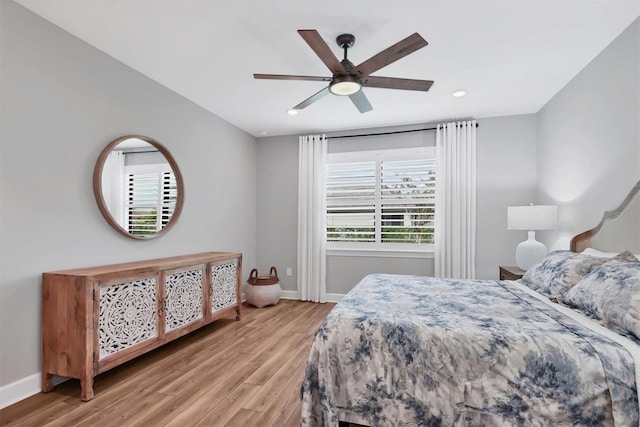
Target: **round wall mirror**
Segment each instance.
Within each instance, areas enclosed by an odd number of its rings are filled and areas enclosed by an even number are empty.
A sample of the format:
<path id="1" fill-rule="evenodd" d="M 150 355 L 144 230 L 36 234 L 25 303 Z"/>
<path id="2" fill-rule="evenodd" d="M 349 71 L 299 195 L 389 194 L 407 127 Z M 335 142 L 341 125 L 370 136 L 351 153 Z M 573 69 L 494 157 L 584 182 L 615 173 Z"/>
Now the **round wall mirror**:
<path id="1" fill-rule="evenodd" d="M 184 194 L 183 182 L 178 166 L 168 150 L 152 138 L 136 135 L 126 135 L 118 138 L 110 142 L 101 153 L 96 163 L 93 178 L 94 195 L 101 213 L 111 226 L 125 236 L 136 239 L 148 239 L 158 237 L 167 232 L 176 222 L 182 209 Z"/>

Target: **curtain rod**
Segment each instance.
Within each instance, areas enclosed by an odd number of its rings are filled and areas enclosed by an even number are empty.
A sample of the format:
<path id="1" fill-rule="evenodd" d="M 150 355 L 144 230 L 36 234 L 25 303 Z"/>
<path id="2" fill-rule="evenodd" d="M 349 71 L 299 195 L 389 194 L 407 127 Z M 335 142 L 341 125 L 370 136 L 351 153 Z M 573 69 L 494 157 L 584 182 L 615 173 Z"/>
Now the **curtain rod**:
<path id="1" fill-rule="evenodd" d="M 425 128 L 406 130 L 377 133 L 363 134 L 350 135 L 336 136 L 330 136 L 326 139 L 341 139 L 359 137 L 365 137 L 376 136 L 396 134 L 409 133 L 413 132 L 428 131 L 437 130 L 437 127 L 433 127 L 429 128 Z M 479 123 L 476 123 L 476 128 L 479 127 Z"/>

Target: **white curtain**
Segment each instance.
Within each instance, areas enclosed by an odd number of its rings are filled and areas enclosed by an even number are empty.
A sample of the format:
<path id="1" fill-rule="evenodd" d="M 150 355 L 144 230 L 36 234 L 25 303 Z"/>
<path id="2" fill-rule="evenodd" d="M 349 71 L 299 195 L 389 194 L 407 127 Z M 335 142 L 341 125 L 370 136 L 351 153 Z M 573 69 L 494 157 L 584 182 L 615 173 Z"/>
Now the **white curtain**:
<path id="1" fill-rule="evenodd" d="M 102 172 L 102 191 L 105 204 L 115 221 L 122 226 L 124 226 L 124 205 L 125 195 L 124 160 L 125 156 L 121 150 L 112 150 L 105 160 Z"/>
<path id="2" fill-rule="evenodd" d="M 300 136 L 299 141 L 298 217 L 298 241 L 297 278 L 300 300 L 318 302 L 322 303 L 326 302 L 326 225 L 325 171 L 327 152 L 327 141 L 325 135 L 312 135 L 308 136 Z"/>
<path id="3" fill-rule="evenodd" d="M 437 172 L 435 222 L 435 277 L 475 279 L 476 236 L 476 120 L 438 125 L 436 139 L 436 162 Z"/>

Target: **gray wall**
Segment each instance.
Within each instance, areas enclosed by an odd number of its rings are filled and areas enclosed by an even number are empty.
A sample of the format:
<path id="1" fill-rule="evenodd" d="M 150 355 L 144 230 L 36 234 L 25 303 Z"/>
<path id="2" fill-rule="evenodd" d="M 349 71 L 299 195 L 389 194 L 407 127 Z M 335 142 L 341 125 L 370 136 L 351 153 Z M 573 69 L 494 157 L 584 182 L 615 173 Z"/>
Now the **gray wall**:
<path id="1" fill-rule="evenodd" d="M 12 2 L 2 1 L 0 5 L 1 49 L 0 115 L 1 119 L 0 198 L 2 204 L 0 228 L 0 387 L 39 372 L 41 272 L 215 250 L 241 251 L 247 268 L 255 263 L 256 207 L 256 142 L 254 138 L 47 22 Z M 184 209 L 180 220 L 166 236 L 150 241 L 136 241 L 122 236 L 109 227 L 101 215 L 94 200 L 91 181 L 95 161 L 106 144 L 115 137 L 132 133 L 146 135 L 156 139 L 172 153 L 182 171 L 186 191 Z"/>
<path id="2" fill-rule="evenodd" d="M 478 209 L 477 278 L 498 278 L 498 265 L 514 265 L 515 246 L 527 237 L 525 232 L 506 231 L 506 213 L 508 205 L 534 202 L 536 183 L 536 164 L 535 160 L 536 122 L 535 115 L 479 119 L 480 126 L 477 131 L 478 147 Z M 296 277 L 298 136 L 259 138 L 258 145 L 258 228 L 257 257 L 259 268 L 265 269 L 274 264 L 282 273 L 287 266 L 293 269 L 292 277 L 281 277 L 281 284 L 284 290 L 297 291 Z M 433 275 L 433 259 L 421 259 L 406 257 L 390 258 L 330 255 L 327 261 L 327 293 L 344 294 L 365 275 L 373 272 Z M 405 134 L 329 141 L 329 152 L 365 149 L 397 148 L 434 145 L 435 132 Z M 356 130 L 339 134 L 379 132 L 430 126 L 425 124 L 420 126 Z"/>
<path id="3" fill-rule="evenodd" d="M 541 109 L 538 115 L 537 176 L 539 200 L 558 205 L 559 224 L 557 231 L 541 233 L 542 238 L 550 248 L 568 248 L 571 236 L 591 228 L 598 223 L 604 211 L 616 208 L 640 177 L 640 19 L 637 19 L 616 39 Z"/>
<path id="4" fill-rule="evenodd" d="M 480 279 L 498 279 L 498 265 L 515 265 L 515 247 L 527 238 L 526 231 L 507 231 L 507 207 L 540 202 L 535 198 L 536 180 L 536 118 L 534 114 L 483 119 L 479 119 L 480 126 L 478 130 L 477 201 L 477 237 L 476 260 L 476 277 Z"/>

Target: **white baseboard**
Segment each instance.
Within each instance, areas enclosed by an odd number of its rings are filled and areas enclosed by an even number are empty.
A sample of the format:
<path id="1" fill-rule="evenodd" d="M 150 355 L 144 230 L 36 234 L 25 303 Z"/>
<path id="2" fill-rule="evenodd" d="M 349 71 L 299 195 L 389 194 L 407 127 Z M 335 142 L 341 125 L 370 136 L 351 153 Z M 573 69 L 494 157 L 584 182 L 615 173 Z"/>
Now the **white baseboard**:
<path id="1" fill-rule="evenodd" d="M 15 403 L 40 392 L 41 390 L 41 373 L 37 373 L 0 387 L 0 409 L 4 408 Z"/>
<path id="2" fill-rule="evenodd" d="M 300 299 L 298 291 L 282 290 L 281 293 L 281 299 L 287 299 L 298 300 Z M 328 293 L 326 297 L 327 302 L 338 303 L 344 296 L 344 294 Z"/>
<path id="3" fill-rule="evenodd" d="M 298 291 L 296 291 L 282 290 L 280 296 L 281 294 L 281 298 L 284 299 L 299 300 Z"/>
<path id="4" fill-rule="evenodd" d="M 344 297 L 344 294 L 328 293 L 326 296 L 327 302 L 337 303 L 338 302 Z"/>

